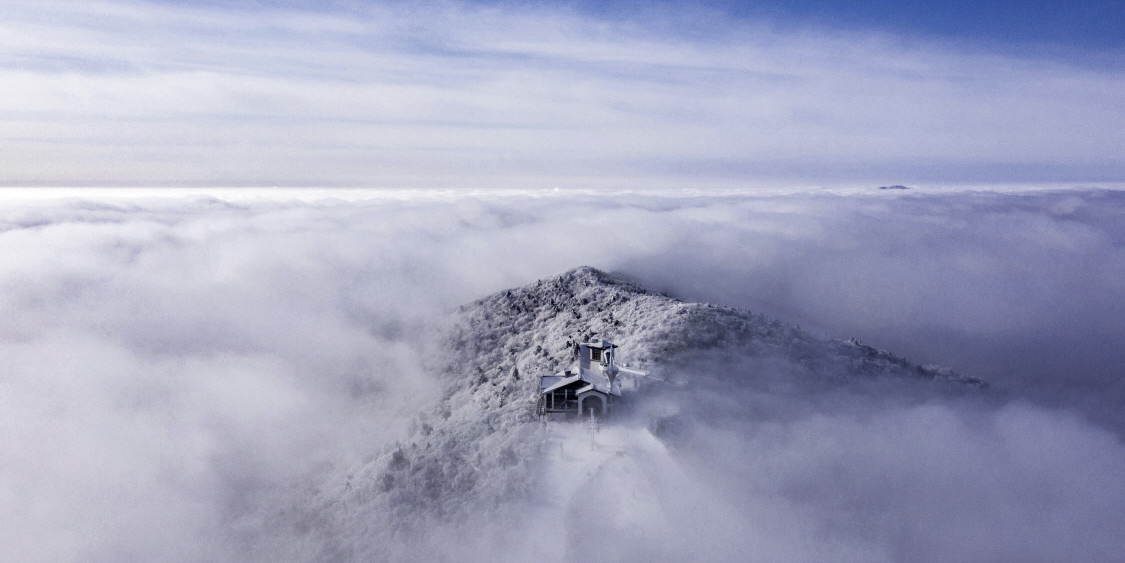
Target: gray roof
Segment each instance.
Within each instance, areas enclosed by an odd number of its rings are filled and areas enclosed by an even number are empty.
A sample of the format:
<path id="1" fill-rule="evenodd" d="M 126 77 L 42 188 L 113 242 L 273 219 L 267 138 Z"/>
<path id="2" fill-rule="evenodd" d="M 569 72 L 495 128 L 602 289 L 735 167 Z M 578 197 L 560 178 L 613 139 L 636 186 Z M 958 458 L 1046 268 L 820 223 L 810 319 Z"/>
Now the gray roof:
<path id="1" fill-rule="evenodd" d="M 546 388 L 541 388 L 541 392 L 544 393 L 551 392 L 555 390 L 566 386 L 578 381 L 583 380 L 581 376 L 576 374 L 572 376 L 564 378 Z M 546 376 L 549 377 L 558 377 L 556 376 Z"/>
<path id="2" fill-rule="evenodd" d="M 540 393 L 548 393 L 568 386 L 578 382 L 584 382 L 588 384 L 577 390 L 578 394 L 593 390 L 608 395 L 619 395 L 610 390 L 608 379 L 592 374 L 585 376 L 580 374 L 577 374 L 556 380 L 560 375 L 548 376 L 541 377 Z"/>
<path id="3" fill-rule="evenodd" d="M 595 338 L 588 342 L 582 343 L 586 346 L 592 348 L 597 348 L 601 349 L 614 348 L 618 347 L 618 346 L 607 341 L 605 341 Z"/>

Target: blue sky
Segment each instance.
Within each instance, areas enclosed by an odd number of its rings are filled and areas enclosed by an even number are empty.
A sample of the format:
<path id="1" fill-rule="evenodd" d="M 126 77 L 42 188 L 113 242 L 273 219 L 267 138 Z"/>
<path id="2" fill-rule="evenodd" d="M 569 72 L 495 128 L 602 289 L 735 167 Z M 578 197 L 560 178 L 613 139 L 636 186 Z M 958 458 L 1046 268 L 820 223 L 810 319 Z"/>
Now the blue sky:
<path id="1" fill-rule="evenodd" d="M 966 40 L 1001 49 L 1036 44 L 1083 49 L 1119 49 L 1125 46 L 1125 6 L 1118 2 L 1101 1 L 1087 2 L 994 0 L 930 0 L 880 1 L 852 0 L 821 2 L 804 0 L 752 1 L 727 0 L 712 2 L 663 2 L 668 6 L 692 4 L 717 10 L 743 20 L 769 19 L 784 25 L 809 25 L 883 32 L 933 38 Z M 580 2 L 582 8 L 596 12 L 631 11 L 640 6 L 662 4 L 658 2 Z"/>
<path id="2" fill-rule="evenodd" d="M 188 2 L 16 0 L 0 8 L 0 32 L 8 39 L 0 50 L 0 185 L 262 185 L 440 187 L 682 187 L 845 184 L 1108 183 L 1125 181 L 1125 72 L 1117 62 L 1122 51 L 1121 8 L 1105 4 L 835 3 L 829 8 L 809 3 L 544 3 Z"/>

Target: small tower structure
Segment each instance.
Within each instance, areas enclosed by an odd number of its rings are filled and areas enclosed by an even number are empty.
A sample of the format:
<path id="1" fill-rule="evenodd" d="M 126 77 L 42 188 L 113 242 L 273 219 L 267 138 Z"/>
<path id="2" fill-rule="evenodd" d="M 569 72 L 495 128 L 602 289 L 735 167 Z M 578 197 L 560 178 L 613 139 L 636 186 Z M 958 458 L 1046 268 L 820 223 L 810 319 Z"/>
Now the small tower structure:
<path id="1" fill-rule="evenodd" d="M 552 420 L 594 417 L 599 418 L 610 416 L 620 396 L 621 387 L 619 379 L 622 374 L 640 377 L 648 374 L 644 371 L 617 366 L 615 362 L 616 345 L 599 338 L 592 338 L 587 342 L 579 344 L 579 361 L 576 367 L 554 375 L 542 376 L 537 410 L 540 417 Z"/>

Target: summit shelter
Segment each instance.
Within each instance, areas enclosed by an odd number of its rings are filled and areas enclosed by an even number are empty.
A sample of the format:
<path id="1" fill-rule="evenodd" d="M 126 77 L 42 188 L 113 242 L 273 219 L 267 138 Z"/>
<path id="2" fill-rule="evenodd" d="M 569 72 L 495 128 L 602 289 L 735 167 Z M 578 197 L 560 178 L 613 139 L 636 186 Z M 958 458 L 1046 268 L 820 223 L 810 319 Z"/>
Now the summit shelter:
<path id="1" fill-rule="evenodd" d="M 619 399 L 622 385 L 621 375 L 637 377 L 645 376 L 648 372 L 617 365 L 614 360 L 617 345 L 594 337 L 588 342 L 579 344 L 579 362 L 576 367 L 557 374 L 541 377 L 537 410 L 540 417 L 547 420 L 561 420 L 592 417 L 603 418 L 611 415 Z"/>

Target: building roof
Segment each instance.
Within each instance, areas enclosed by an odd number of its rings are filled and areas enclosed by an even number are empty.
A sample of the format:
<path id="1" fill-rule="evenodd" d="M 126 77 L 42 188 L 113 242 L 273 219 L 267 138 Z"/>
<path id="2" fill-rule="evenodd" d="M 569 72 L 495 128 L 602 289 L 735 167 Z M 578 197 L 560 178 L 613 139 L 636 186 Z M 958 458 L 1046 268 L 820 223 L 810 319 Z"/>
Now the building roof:
<path id="1" fill-rule="evenodd" d="M 618 347 L 617 345 L 603 340 L 599 338 L 595 337 L 589 341 L 584 343 L 583 344 L 591 348 L 605 349 Z"/>
<path id="2" fill-rule="evenodd" d="M 576 389 L 576 394 L 580 395 L 587 392 L 594 391 L 599 391 L 594 384 L 589 384 L 577 390 Z"/>
<path id="3" fill-rule="evenodd" d="M 620 394 L 612 391 L 608 379 L 594 373 L 587 372 L 583 374 L 576 374 L 558 379 L 560 375 L 550 376 L 545 376 L 541 378 L 540 393 L 547 393 L 579 383 L 586 383 L 587 385 L 582 386 L 575 391 L 578 393 L 582 393 L 593 390 L 608 395 L 618 395 Z"/>
<path id="4" fill-rule="evenodd" d="M 557 376 L 550 376 L 544 377 L 541 381 L 541 392 L 544 393 L 551 392 L 557 389 L 563 388 L 571 384 L 582 380 L 581 375 L 575 374 L 575 375 L 558 380 L 551 385 L 549 381 L 545 381 L 550 377 L 559 377 Z M 548 383 L 549 387 L 543 388 L 542 386 L 543 383 Z"/>

